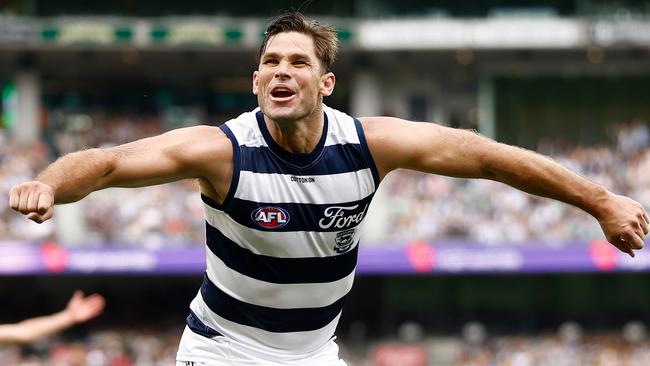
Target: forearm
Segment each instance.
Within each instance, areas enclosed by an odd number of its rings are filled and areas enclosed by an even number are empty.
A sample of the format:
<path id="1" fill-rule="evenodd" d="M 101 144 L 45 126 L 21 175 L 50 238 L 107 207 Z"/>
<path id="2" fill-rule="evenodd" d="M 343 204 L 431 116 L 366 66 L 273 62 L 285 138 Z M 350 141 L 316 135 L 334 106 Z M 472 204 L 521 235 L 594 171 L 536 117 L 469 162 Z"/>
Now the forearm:
<path id="1" fill-rule="evenodd" d="M 55 203 L 68 203 L 77 201 L 94 191 L 104 188 L 105 177 L 107 177 L 114 168 L 114 164 L 116 157 L 114 151 L 101 149 L 90 149 L 69 154 L 62 157 L 57 160 L 41 173 L 37 176 L 36 180 L 47 185 L 51 186 L 53 190 Z"/>
<path id="2" fill-rule="evenodd" d="M 482 157 L 483 177 L 502 182 L 529 193 L 558 200 L 578 207 L 598 218 L 601 208 L 600 203 L 606 198 L 609 192 L 602 186 L 586 179 L 562 166 L 549 158 L 528 150 L 494 142 L 488 142 Z"/>
<path id="3" fill-rule="evenodd" d="M 0 341 L 5 342 L 28 343 L 33 341 L 41 337 L 49 335 L 68 328 L 75 324 L 72 316 L 68 311 L 64 310 L 54 314 L 30 319 L 17 323 L 0 326 Z"/>

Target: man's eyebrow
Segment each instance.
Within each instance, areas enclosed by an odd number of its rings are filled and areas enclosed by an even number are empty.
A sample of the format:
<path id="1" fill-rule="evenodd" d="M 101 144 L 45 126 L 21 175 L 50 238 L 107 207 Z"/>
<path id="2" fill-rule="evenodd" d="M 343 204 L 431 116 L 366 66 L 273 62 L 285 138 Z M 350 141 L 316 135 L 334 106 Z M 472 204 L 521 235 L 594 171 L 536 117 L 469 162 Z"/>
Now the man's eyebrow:
<path id="1" fill-rule="evenodd" d="M 278 58 L 279 56 L 280 55 L 274 52 L 265 52 L 262 56 L 262 58 Z"/>
<path id="2" fill-rule="evenodd" d="M 288 56 L 291 59 L 309 59 L 309 55 L 306 53 L 293 53 Z M 267 52 L 269 53 L 264 53 L 262 56 L 263 59 L 268 58 L 279 58 L 282 56 L 278 53 L 274 52 Z"/>

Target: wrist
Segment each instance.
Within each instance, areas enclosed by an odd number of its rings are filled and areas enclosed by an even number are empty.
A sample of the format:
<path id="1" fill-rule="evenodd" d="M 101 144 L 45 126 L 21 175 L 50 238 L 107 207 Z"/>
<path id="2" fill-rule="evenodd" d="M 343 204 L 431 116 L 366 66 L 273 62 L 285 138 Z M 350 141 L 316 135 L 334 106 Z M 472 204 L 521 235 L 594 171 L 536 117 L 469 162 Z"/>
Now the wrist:
<path id="1" fill-rule="evenodd" d="M 593 189 L 586 192 L 587 196 L 585 200 L 586 204 L 584 210 L 590 214 L 594 217 L 599 220 L 606 215 L 606 212 L 609 207 L 610 206 L 606 203 L 610 200 L 612 193 L 607 190 L 603 187 L 597 184 Z"/>
<path id="2" fill-rule="evenodd" d="M 62 313 L 63 313 L 63 315 L 66 325 L 71 326 L 76 324 L 77 323 L 75 318 L 74 315 L 71 310 L 67 309 L 65 309 Z"/>

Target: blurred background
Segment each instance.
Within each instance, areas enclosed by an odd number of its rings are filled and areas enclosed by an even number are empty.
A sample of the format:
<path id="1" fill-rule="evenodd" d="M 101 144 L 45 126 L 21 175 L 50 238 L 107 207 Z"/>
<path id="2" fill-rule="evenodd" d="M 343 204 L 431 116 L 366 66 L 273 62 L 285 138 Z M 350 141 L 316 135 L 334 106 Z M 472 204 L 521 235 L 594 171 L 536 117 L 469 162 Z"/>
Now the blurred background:
<path id="1" fill-rule="evenodd" d="M 650 208 L 650 1 L 560 0 L 544 1 L 486 0 L 478 1 L 370 0 L 254 3 L 205 1 L 165 2 L 150 1 L 0 0 L 0 322 L 11 322 L 61 309 L 75 288 L 104 294 L 108 307 L 100 319 L 28 346 L 0 346 L 1 365 L 62 365 L 117 366 L 172 365 L 190 301 L 198 290 L 204 266 L 202 206 L 195 181 L 188 181 L 137 190 L 113 189 L 94 193 L 79 203 L 57 207 L 55 219 L 39 226 L 8 210 L 7 193 L 14 184 L 29 180 L 58 156 L 87 147 L 105 147 L 195 124 L 218 125 L 257 105 L 251 90 L 251 78 L 264 29 L 270 17 L 293 7 L 336 27 L 343 49 L 334 68 L 337 78 L 336 92 L 324 102 L 356 116 L 387 115 L 473 129 L 498 140 L 539 151 L 617 193 L 626 194 Z M 525 194 L 495 182 L 460 180 L 399 170 L 384 180 L 367 218 L 355 286 L 349 297 L 337 332 L 342 355 L 351 366 L 495 366 L 650 365 L 650 341 L 646 334 L 650 319 L 650 254 L 643 250 L 632 260 L 605 243 L 596 221 L 575 208 Z"/>

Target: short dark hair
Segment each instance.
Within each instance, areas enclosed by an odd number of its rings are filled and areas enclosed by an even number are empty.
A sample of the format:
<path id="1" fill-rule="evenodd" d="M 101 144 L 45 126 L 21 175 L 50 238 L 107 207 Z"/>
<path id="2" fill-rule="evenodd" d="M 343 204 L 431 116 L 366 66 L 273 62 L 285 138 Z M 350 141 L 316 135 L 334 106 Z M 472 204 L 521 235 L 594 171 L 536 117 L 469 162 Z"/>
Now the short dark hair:
<path id="1" fill-rule="evenodd" d="M 325 72 L 329 72 L 338 52 L 339 44 L 336 32 L 332 26 L 323 24 L 308 18 L 298 11 L 289 11 L 273 19 L 267 28 L 265 34 L 260 50 L 259 60 L 264 53 L 271 37 L 280 33 L 287 32 L 297 32 L 311 36 L 314 42 L 316 56 L 320 59 L 321 63 Z"/>

